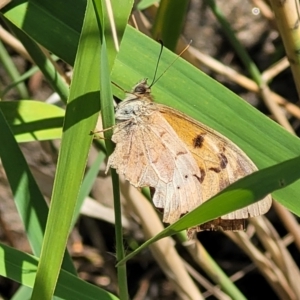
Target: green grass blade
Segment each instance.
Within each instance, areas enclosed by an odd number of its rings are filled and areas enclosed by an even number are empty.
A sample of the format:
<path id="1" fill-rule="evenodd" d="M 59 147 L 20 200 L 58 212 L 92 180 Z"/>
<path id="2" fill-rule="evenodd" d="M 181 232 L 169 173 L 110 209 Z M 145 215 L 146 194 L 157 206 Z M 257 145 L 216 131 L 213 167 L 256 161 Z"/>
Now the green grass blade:
<path id="1" fill-rule="evenodd" d="M 184 23 L 189 2 L 188 0 L 175 1 L 173 0 L 161 0 L 154 22 L 152 29 L 152 35 L 155 40 L 162 40 L 164 46 L 174 52 L 176 48 Z"/>
<path id="2" fill-rule="evenodd" d="M 103 128 L 108 128 L 115 124 L 114 115 L 113 99 L 112 95 L 110 76 L 111 69 L 109 66 L 106 39 L 106 33 L 110 27 L 105 23 L 107 22 L 104 13 L 107 9 L 103 1 L 101 6 L 98 1 L 93 1 L 97 18 L 102 43 L 101 52 L 100 81 L 100 85 L 101 105 L 102 109 L 101 113 L 102 117 Z M 113 191 L 114 201 L 115 221 L 116 243 L 116 250 L 117 260 L 122 260 L 125 256 L 123 244 L 123 235 L 122 220 L 121 205 L 119 183 L 119 178 L 114 169 L 111 173 L 112 177 Z M 123 265 L 117 268 L 119 292 L 120 299 L 128 299 L 127 276 L 126 265 Z M 108 130 L 104 132 L 107 153 L 110 155 L 114 149 L 114 145 L 111 140 L 112 130 Z"/>
<path id="3" fill-rule="evenodd" d="M 22 100 L 18 101 L 0 101 L 0 107 L 10 128 L 15 136 L 17 142 L 26 142 L 39 140 L 40 141 L 61 138 L 62 132 L 63 119 L 65 114 L 64 110 L 56 106 L 37 101 L 29 100 Z"/>
<path id="4" fill-rule="evenodd" d="M 22 153 L 11 132 L 1 110 L 0 112 L 0 135 L 1 139 L 0 154 L 1 160 L 7 176 L 14 198 L 18 211 L 26 230 L 30 245 L 35 255 L 39 255 L 40 253 L 43 236 L 43 230 L 45 227 L 48 209 L 45 201 L 33 177 Z M 39 207 L 40 205 L 40 209 L 36 209 Z"/>
<path id="5" fill-rule="evenodd" d="M 30 300 L 31 295 L 32 293 L 32 289 L 26 286 L 22 285 L 14 294 L 10 300 Z"/>
<path id="6" fill-rule="evenodd" d="M 5 98 L 4 97 L 6 94 L 7 93 L 16 86 L 28 79 L 38 71 L 39 71 L 38 67 L 36 66 L 33 67 L 21 75 L 15 80 L 10 84 L 6 85 L 6 86 L 1 93 L 1 98 Z M 27 97 L 23 97 L 23 99 L 29 98 Z"/>
<path id="7" fill-rule="evenodd" d="M 1 13 L 15 25 L 23 30 L 33 39 L 50 51 L 54 53 L 59 57 L 71 65 L 74 65 L 75 57 L 81 31 L 82 27 L 86 3 L 85 0 L 72 1 L 74 0 L 57 1 L 45 0 L 41 1 L 37 0 L 33 0 L 26 2 L 18 0 L 11 2 L 1 9 Z M 120 43 L 127 21 L 132 9 L 133 1 L 129 0 L 120 1 L 115 0 L 111 1 L 113 11 L 117 34 Z M 109 50 L 108 54 L 110 65 L 113 64 L 115 52 L 111 35 L 107 35 L 107 46 Z M 72 14 L 65 13 L 72 10 Z"/>
<path id="8" fill-rule="evenodd" d="M 54 185 L 52 197 L 42 251 L 33 292 L 32 299 L 51 299 L 55 288 L 65 248 L 80 187 L 86 165 L 87 157 L 92 139 L 90 132 L 95 127 L 100 108 L 99 103 L 99 94 L 95 91 L 99 90 L 99 81 L 93 78 L 93 74 L 97 74 L 99 63 L 99 46 L 97 38 L 97 25 L 94 21 L 95 16 L 90 14 L 88 9 L 82 31 L 82 37 L 79 45 L 70 92 L 70 98 L 67 106 L 62 139 Z"/>

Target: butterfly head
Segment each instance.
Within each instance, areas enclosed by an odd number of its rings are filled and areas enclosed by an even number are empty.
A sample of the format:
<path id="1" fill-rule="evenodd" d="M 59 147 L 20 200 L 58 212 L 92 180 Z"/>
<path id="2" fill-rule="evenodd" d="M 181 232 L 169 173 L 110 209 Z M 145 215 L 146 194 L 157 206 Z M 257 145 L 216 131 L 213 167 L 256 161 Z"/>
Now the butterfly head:
<path id="1" fill-rule="evenodd" d="M 147 83 L 147 79 L 148 78 L 144 79 L 134 86 L 131 92 L 136 96 L 139 98 L 144 97 L 149 97 L 151 92 L 151 88 L 150 87 Z"/>

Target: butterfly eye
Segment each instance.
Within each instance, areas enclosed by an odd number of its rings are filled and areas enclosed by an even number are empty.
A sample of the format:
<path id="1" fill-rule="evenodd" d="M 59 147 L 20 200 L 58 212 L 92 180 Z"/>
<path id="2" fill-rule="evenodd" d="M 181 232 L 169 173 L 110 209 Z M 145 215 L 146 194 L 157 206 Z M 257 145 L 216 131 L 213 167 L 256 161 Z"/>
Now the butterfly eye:
<path id="1" fill-rule="evenodd" d="M 138 85 L 140 86 L 137 86 L 134 90 L 135 93 L 139 93 L 144 94 L 146 93 L 146 87 L 142 85 Z"/>

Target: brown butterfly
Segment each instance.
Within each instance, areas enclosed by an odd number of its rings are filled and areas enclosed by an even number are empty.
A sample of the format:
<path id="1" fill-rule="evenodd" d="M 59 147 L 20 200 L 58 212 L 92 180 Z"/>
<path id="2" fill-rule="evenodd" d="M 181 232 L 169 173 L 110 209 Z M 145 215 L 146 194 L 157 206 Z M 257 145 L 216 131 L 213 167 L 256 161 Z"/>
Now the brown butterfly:
<path id="1" fill-rule="evenodd" d="M 203 124 L 174 109 L 167 106 L 155 103 L 151 97 L 151 91 L 145 78 L 133 88 L 131 93 L 127 93 L 127 98 L 117 106 L 115 116 L 117 122 L 112 139 L 116 143 L 116 147 L 108 161 L 107 170 L 112 167 L 135 187 L 141 187 L 148 186 L 154 189 L 153 202 L 156 207 L 163 210 L 163 222 L 174 223 L 183 215 L 189 212 L 237 180 L 257 170 L 254 164 L 241 149 L 224 136 Z M 199 226 L 198 230 L 213 230 L 217 229 L 230 230 L 244 230 L 244 219 L 261 215 L 268 211 L 272 202 L 271 196 L 269 195 L 263 199 L 251 205 Z"/>

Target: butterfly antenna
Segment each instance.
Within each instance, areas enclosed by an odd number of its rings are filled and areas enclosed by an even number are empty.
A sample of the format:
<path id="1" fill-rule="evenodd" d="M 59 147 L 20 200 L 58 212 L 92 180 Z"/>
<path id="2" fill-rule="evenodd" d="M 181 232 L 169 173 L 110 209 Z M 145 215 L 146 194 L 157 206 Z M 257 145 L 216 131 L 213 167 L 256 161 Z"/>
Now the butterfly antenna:
<path id="1" fill-rule="evenodd" d="M 190 41 L 186 47 L 181 51 L 173 61 L 165 70 L 156 80 L 155 78 L 157 73 L 158 65 L 162 52 L 163 48 L 163 44 L 162 41 L 160 41 L 161 45 L 162 45 L 158 60 L 155 72 L 155 75 L 153 81 L 149 87 L 151 88 L 169 69 L 177 60 L 178 58 L 182 56 L 182 55 L 190 46 L 192 42 L 192 40 L 190 40 Z"/>
<path id="2" fill-rule="evenodd" d="M 157 61 L 155 70 L 152 83 L 151 83 L 149 87 L 151 88 L 156 81 L 155 79 L 157 74 L 158 68 L 162 53 L 163 49 L 163 42 L 162 40 L 158 40 L 158 41 L 161 45 L 161 47 L 159 55 Z"/>
<path id="3" fill-rule="evenodd" d="M 126 92 L 124 89 L 114 82 L 111 83 L 114 85 L 121 90 L 121 91 Z"/>

